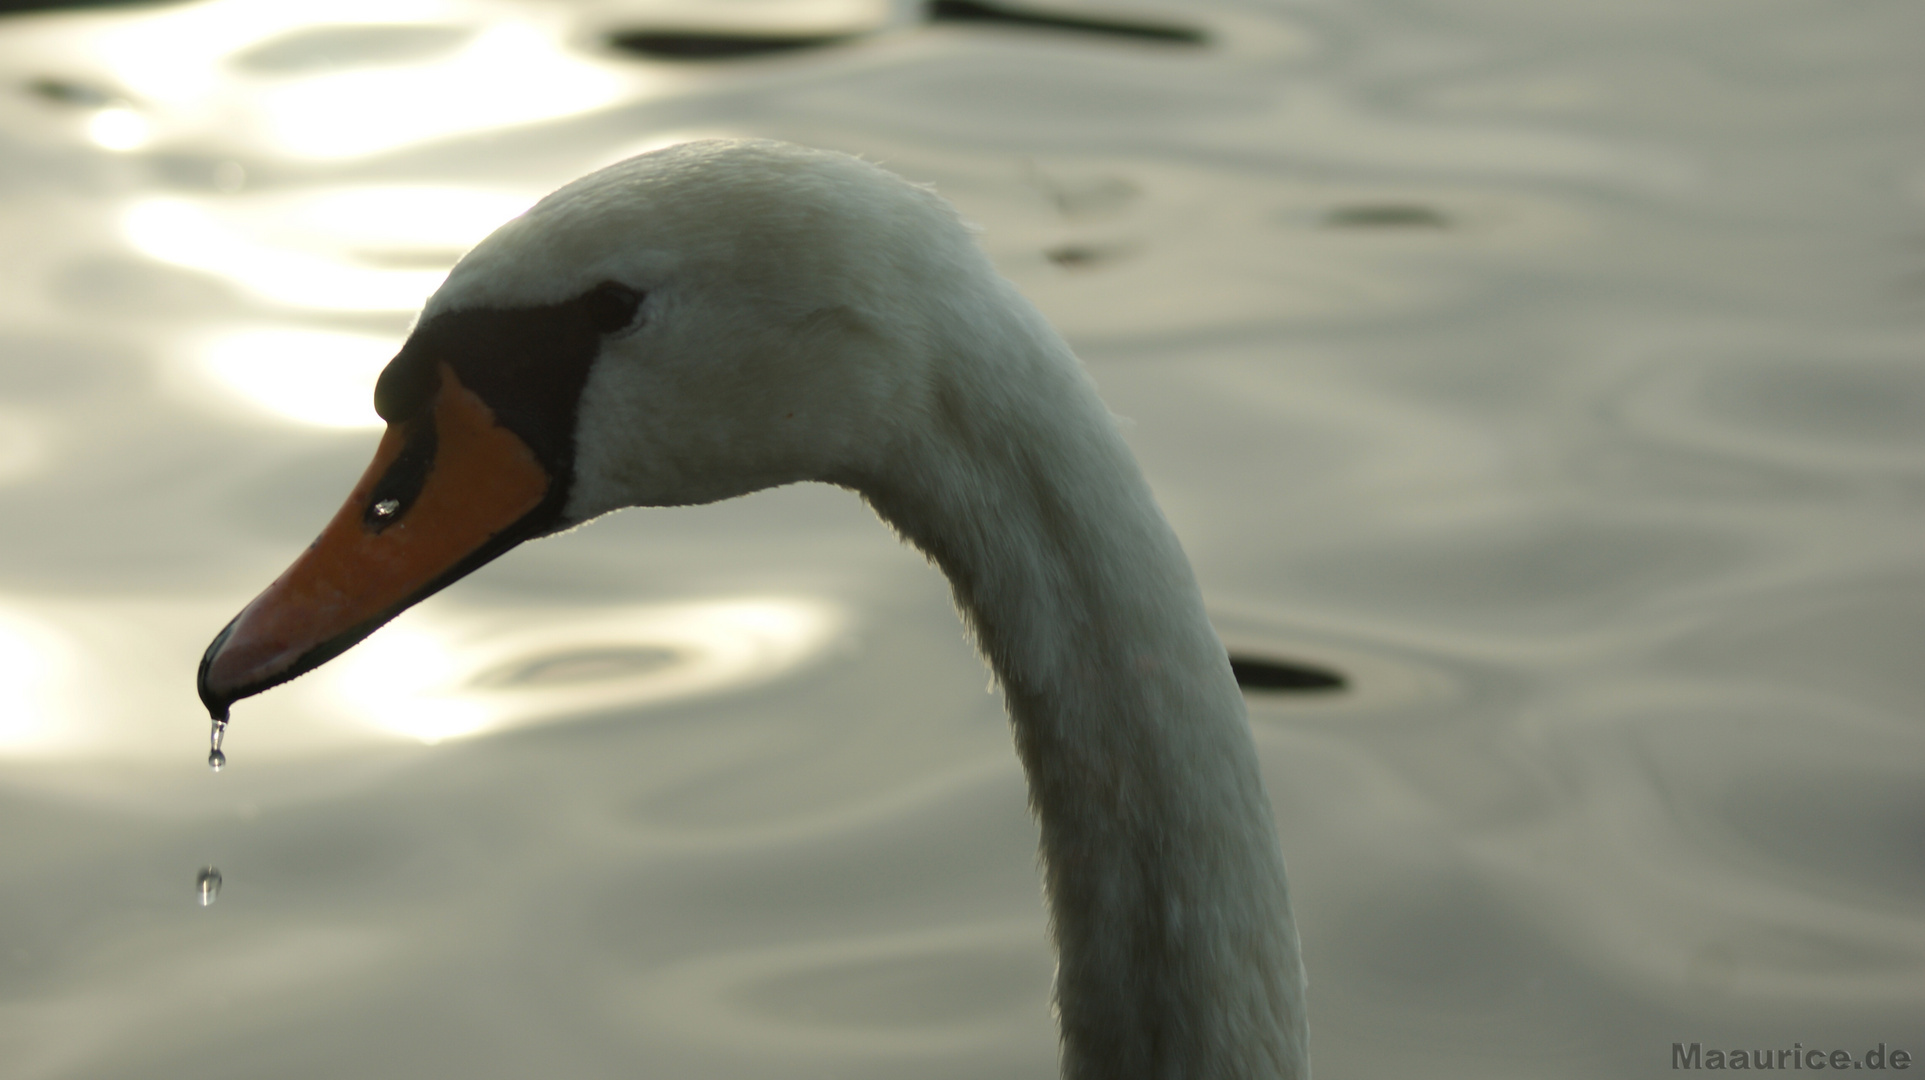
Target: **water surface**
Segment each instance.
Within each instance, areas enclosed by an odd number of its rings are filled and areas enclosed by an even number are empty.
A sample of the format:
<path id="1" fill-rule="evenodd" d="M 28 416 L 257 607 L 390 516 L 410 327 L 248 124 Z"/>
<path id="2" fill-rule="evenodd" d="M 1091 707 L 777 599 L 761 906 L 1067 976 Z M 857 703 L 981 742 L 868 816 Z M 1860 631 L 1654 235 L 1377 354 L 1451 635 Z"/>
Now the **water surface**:
<path id="1" fill-rule="evenodd" d="M 0 554 L 0 1056 L 10 1077 L 1036 1077 L 1055 1073 L 1046 942 L 1023 787 L 1000 708 L 934 574 L 844 492 L 797 487 L 702 509 L 636 511 L 524 548 L 404 617 L 331 667 L 238 707 L 214 776 L 190 679 L 208 638 L 306 544 L 361 471 L 379 429 L 367 393 L 421 301 L 467 245 L 562 181 L 635 152 L 700 135 L 764 135 L 864 154 L 955 199 L 1000 265 L 1072 339 L 1116 411 L 1187 546 L 1232 649 L 1342 672 L 1342 692 L 1252 694 L 1252 718 L 1283 836 L 1308 963 L 1317 1075 L 1614 1078 L 1669 1072 L 1671 1045 L 1925 1049 L 1925 565 L 1925 63 L 1925 13 L 1908 1 L 1065 4 L 1064 18 L 1195 31 L 1185 38 L 948 16 L 880 2 L 714 5 L 217 2 L 0 20 Z"/>

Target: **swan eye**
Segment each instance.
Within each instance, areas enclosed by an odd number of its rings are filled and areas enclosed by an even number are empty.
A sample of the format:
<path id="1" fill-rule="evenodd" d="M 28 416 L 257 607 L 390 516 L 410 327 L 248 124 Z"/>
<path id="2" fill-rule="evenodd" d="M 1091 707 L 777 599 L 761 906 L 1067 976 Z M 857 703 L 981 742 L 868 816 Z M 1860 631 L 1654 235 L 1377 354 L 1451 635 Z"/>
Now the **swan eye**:
<path id="1" fill-rule="evenodd" d="M 362 517 L 363 526 L 371 532 L 378 534 L 402 519 L 424 486 L 436 455 L 438 438 L 433 415 L 423 415 L 411 420 L 403 448 L 369 495 Z"/>
<path id="2" fill-rule="evenodd" d="M 609 281 L 599 284 L 582 296 L 580 302 L 592 326 L 600 332 L 607 333 L 623 329 L 631 324 L 643 298 L 641 294 L 617 282 Z"/>

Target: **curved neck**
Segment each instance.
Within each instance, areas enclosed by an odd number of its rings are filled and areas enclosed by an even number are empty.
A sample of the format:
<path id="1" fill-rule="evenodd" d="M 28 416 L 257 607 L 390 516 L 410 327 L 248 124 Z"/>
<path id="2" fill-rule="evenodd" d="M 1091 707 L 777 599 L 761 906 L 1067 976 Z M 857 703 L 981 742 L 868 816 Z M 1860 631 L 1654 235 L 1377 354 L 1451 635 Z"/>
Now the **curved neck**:
<path id="1" fill-rule="evenodd" d="M 1303 977 L 1278 844 L 1241 697 L 1182 551 L 1102 403 L 1067 348 L 1035 316 L 1007 329 L 1004 348 L 938 369 L 957 381 L 935 386 L 920 434 L 881 480 L 856 485 L 881 516 L 941 567 L 1004 690 L 1039 824 L 1052 931 L 1060 953 L 1056 993 L 1063 1029 L 1063 1073 L 1068 1078 L 1307 1078 Z"/>

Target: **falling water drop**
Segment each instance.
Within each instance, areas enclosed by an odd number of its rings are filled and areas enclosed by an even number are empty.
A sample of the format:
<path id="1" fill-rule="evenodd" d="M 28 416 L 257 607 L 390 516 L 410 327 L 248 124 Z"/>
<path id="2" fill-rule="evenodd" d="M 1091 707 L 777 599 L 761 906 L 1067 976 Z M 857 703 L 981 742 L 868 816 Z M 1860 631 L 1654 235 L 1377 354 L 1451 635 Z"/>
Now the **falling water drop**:
<path id="1" fill-rule="evenodd" d="M 222 882 L 222 876 L 217 867 L 207 866 L 200 871 L 197 881 L 199 904 L 204 907 L 210 906 L 217 898 Z"/>
<path id="2" fill-rule="evenodd" d="M 208 756 L 208 765 L 212 771 L 219 772 L 226 765 L 226 758 L 221 748 L 227 721 L 217 719 L 212 722 L 210 737 L 210 752 Z M 218 885 L 218 874 L 215 874 L 216 881 Z"/>

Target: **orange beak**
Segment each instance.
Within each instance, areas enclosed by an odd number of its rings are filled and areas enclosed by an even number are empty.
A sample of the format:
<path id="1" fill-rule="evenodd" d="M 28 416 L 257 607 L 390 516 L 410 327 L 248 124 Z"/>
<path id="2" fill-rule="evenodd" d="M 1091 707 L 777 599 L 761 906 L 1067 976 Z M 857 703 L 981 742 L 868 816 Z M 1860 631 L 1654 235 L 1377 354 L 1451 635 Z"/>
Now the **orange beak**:
<path id="1" fill-rule="evenodd" d="M 337 656 L 406 609 L 540 531 L 554 516 L 555 480 L 524 440 L 498 422 L 493 410 L 443 363 L 438 366 L 439 384 L 428 407 L 404 421 L 390 424 L 368 469 L 342 507 L 311 546 L 217 636 L 202 659 L 198 680 L 199 694 L 213 716 L 224 721 L 233 702 L 289 680 Z"/>

